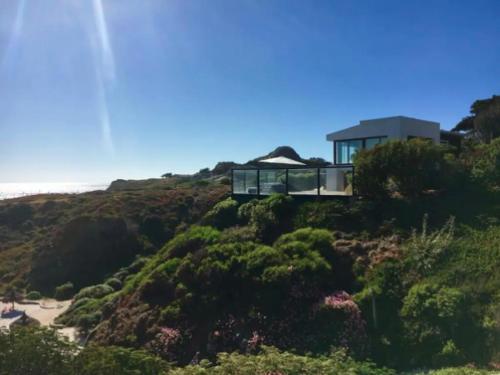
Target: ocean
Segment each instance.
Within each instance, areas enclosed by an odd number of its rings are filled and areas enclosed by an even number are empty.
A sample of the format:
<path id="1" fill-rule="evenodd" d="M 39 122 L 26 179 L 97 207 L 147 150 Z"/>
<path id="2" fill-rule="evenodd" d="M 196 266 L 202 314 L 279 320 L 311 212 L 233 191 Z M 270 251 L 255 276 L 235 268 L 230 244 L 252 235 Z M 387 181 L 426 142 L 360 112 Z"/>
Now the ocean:
<path id="1" fill-rule="evenodd" d="M 55 193 L 73 193 L 73 194 L 99 190 L 104 190 L 110 185 L 103 183 L 78 183 L 73 183 L 0 183 L 0 200 L 25 196 L 38 194 Z"/>

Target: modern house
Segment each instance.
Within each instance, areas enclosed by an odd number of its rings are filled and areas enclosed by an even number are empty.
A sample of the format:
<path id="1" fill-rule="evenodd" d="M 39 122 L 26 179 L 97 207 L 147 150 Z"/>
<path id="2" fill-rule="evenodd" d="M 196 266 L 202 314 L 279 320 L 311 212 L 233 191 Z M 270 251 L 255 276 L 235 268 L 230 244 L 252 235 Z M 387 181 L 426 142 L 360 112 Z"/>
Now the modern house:
<path id="1" fill-rule="evenodd" d="M 283 193 L 293 195 L 341 196 L 352 196 L 354 192 L 354 176 L 353 157 L 358 150 L 365 149 L 370 149 L 389 140 L 409 140 L 413 138 L 422 138 L 430 140 L 436 143 L 453 143 L 457 141 L 456 137 L 449 132 L 441 131 L 439 123 L 430 121 L 400 116 L 359 121 L 361 122 L 356 125 L 328 134 L 325 139 L 333 143 L 333 164 L 319 168 L 306 165 L 301 162 L 282 157 L 260 160 L 258 165 L 232 169 L 232 193 L 239 195 L 253 195 L 260 196 L 275 193 Z"/>
<path id="2" fill-rule="evenodd" d="M 441 139 L 440 132 L 440 123 L 400 116 L 391 117 L 367 120 L 363 120 L 357 125 L 350 127 L 331 133 L 326 136 L 327 141 L 333 142 L 333 160 L 335 165 L 351 165 L 353 161 L 353 157 L 356 152 L 361 149 L 370 149 L 388 140 L 408 140 L 414 138 L 423 138 L 431 140 L 436 143 L 439 143 Z"/>

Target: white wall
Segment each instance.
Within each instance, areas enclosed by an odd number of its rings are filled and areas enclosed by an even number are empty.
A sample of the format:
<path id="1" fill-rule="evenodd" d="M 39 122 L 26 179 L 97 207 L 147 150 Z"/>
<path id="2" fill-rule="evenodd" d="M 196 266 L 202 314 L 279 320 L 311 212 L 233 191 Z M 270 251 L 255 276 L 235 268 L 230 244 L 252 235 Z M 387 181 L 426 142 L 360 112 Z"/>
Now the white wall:
<path id="1" fill-rule="evenodd" d="M 440 143 L 440 123 L 422 120 L 401 116 L 392 117 L 368 120 L 362 120 L 359 125 L 353 126 L 327 135 L 327 140 L 333 142 L 337 140 L 343 140 L 361 138 L 384 136 L 390 139 L 395 139 L 406 140 L 410 136 L 427 138 L 431 139 L 436 143 Z"/>

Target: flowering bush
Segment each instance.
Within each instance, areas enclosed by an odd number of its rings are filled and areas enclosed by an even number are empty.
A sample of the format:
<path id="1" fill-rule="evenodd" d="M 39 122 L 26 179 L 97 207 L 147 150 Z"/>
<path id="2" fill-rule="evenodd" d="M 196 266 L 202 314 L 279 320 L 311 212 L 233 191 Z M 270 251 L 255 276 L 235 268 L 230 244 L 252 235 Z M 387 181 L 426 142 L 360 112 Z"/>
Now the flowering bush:
<path id="1" fill-rule="evenodd" d="M 360 353 L 366 351 L 366 324 L 362 316 L 361 310 L 349 294 L 344 291 L 339 291 L 325 297 L 314 309 L 314 320 L 316 327 L 316 333 L 319 337 L 315 339 L 319 345 L 339 346 L 350 350 L 355 353 Z M 319 348 L 325 351 L 329 347 Z"/>

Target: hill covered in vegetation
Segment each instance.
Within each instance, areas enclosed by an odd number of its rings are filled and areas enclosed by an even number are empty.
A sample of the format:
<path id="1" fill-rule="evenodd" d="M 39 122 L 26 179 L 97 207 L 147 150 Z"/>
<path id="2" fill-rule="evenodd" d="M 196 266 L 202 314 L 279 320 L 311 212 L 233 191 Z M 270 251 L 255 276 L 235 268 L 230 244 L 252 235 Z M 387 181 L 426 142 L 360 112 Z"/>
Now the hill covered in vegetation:
<path id="1" fill-rule="evenodd" d="M 78 327 L 90 342 L 77 364 L 69 361 L 68 367 L 126 358 L 134 368 L 150 363 L 150 373 L 233 373 L 301 373 L 299 368 L 310 368 L 309 373 L 390 373 L 418 368 L 456 368 L 439 373 L 482 373 L 474 368 L 495 368 L 500 361 L 500 280 L 498 270 L 500 263 L 500 139 L 485 144 L 467 140 L 459 150 L 416 139 L 408 142 L 390 142 L 355 156 L 358 197 L 349 200 L 321 199 L 301 200 L 279 194 L 260 200 L 239 200 L 228 197 L 227 179 L 205 170 L 191 177 L 170 175 L 164 179 L 115 186 L 106 193 L 20 200 L 2 205 L 4 216 L 19 218 L 13 230 L 3 229 L 13 254 L 20 254 L 15 246 L 26 246 L 27 260 L 16 257 L 9 269 L 18 271 L 6 283 L 73 297 L 73 305 L 57 320 L 61 324 Z M 15 239 L 31 239 L 16 245 Z"/>
<path id="2" fill-rule="evenodd" d="M 371 359 L 379 365 L 401 370 L 419 367 L 437 367 L 473 364 L 477 366 L 495 366 L 499 359 L 499 286 L 498 269 L 500 257 L 500 201 L 499 182 L 494 173 L 498 167 L 499 143 L 469 146 L 461 153 L 419 140 L 408 142 L 393 142 L 359 154 L 356 163 L 363 198 L 351 200 L 299 200 L 277 194 L 262 200 L 240 201 L 230 198 L 219 201 L 194 225 L 185 228 L 136 269 L 114 275 L 120 287 L 103 291 L 103 285 L 86 288 L 76 296 L 72 308 L 59 319 L 61 323 L 80 326 L 94 343 L 146 349 L 167 360 L 182 365 L 205 359 L 214 361 L 220 352 L 258 353 L 261 346 L 269 346 L 301 355 L 328 355 L 333 348 L 344 348 L 350 356 L 362 360 Z"/>
<path id="3" fill-rule="evenodd" d="M 206 211 L 230 192 L 227 185 L 211 181 L 192 180 L 172 178 L 162 181 L 162 185 L 138 190 L 115 190 L 85 193 L 76 195 L 40 195 L 0 201 L 0 292 L 10 285 L 21 289 L 36 290 L 50 296 L 56 287 L 69 282 L 77 290 L 100 281 L 107 275 L 116 271 L 121 267 L 130 265 L 137 257 L 151 255 L 179 230 L 201 218 Z"/>

